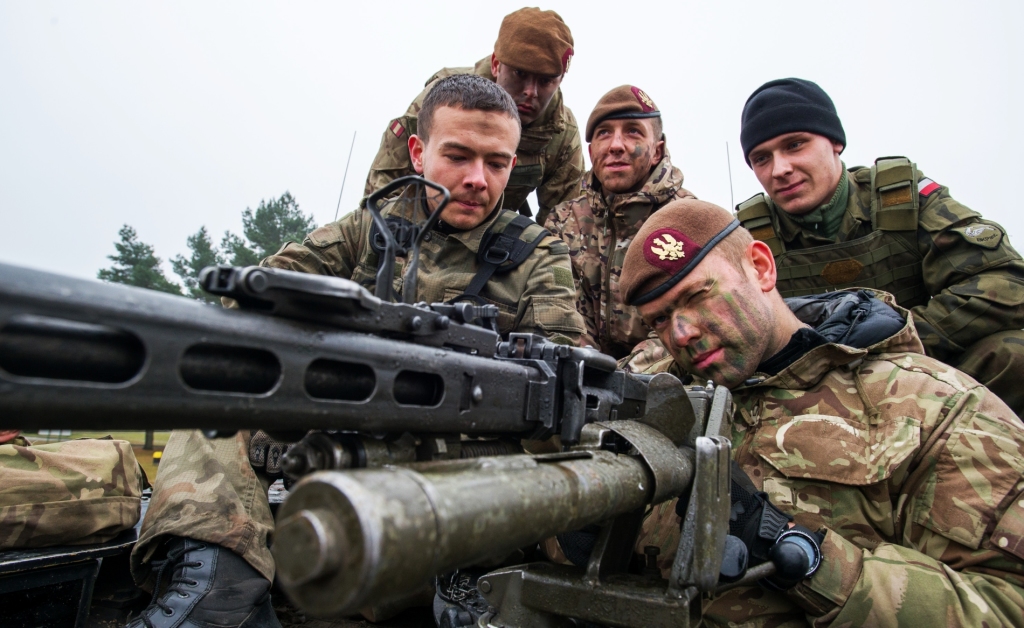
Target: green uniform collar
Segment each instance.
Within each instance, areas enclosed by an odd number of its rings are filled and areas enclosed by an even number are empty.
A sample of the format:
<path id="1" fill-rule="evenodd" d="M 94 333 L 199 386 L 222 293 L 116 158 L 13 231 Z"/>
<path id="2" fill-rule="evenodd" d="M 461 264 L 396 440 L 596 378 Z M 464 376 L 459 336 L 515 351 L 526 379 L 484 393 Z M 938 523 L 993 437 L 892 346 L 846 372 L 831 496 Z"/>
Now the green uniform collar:
<path id="1" fill-rule="evenodd" d="M 803 228 L 814 232 L 828 239 L 834 239 L 839 229 L 846 211 L 849 194 L 849 179 L 844 163 L 840 180 L 835 192 L 828 202 L 806 214 L 798 216 L 790 215 L 789 218 Z"/>

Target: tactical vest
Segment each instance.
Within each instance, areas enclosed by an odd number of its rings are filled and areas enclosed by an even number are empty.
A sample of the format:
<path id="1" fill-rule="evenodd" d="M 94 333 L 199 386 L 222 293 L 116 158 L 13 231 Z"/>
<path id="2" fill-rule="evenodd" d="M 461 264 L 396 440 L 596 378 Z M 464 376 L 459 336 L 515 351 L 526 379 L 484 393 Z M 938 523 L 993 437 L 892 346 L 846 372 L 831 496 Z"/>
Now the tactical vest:
<path id="1" fill-rule="evenodd" d="M 494 275 L 510 272 L 527 260 L 544 237 L 551 234 L 531 219 L 508 210 L 501 210 L 500 214 L 483 235 L 477 254 L 478 267 L 477 272 L 461 294 L 448 302 L 455 302 L 469 299 L 481 304 L 487 303 L 480 295 L 481 290 Z M 385 223 L 395 237 L 397 245 L 396 256 L 405 256 L 412 248 L 412 244 L 420 232 L 420 226 L 400 216 L 388 216 L 385 209 Z M 374 222 L 370 232 L 370 242 L 363 265 L 379 269 L 384 260 L 383 255 L 386 240 Z"/>
<path id="2" fill-rule="evenodd" d="M 783 297 L 812 295 L 853 287 L 872 288 L 892 293 L 899 305 L 909 308 L 926 303 L 930 297 L 923 282 L 922 257 L 917 244 L 918 214 L 920 206 L 917 168 L 905 157 L 886 157 L 878 159 L 870 169 L 870 214 L 872 231 L 868 235 L 848 241 L 808 248 L 788 250 L 779 233 L 778 217 L 774 206 L 766 194 L 759 194 L 737 206 L 737 218 L 753 237 L 766 243 L 774 255 L 778 271 L 777 286 Z M 858 192 L 850 172 L 851 197 Z"/>

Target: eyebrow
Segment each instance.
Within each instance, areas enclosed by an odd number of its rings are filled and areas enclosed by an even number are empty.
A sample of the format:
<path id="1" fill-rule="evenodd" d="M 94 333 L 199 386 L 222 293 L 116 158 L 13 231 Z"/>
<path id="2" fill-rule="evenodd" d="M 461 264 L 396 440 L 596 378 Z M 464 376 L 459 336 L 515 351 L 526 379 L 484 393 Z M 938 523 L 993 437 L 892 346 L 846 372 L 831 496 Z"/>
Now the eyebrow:
<path id="1" fill-rule="evenodd" d="M 677 303 L 681 300 L 689 301 L 696 293 L 711 287 L 717 283 L 716 279 L 710 276 L 706 276 L 703 282 L 694 284 L 682 292 L 673 303 L 651 314 L 651 318 L 664 315 L 668 315 L 671 311 L 675 309 Z"/>
<path id="2" fill-rule="evenodd" d="M 455 141 L 444 141 L 441 146 L 442 149 L 454 149 L 472 153 L 476 151 Z M 503 151 L 492 151 L 494 152 L 485 153 L 485 157 L 493 158 L 494 157 L 499 157 L 511 160 L 514 156 L 514 154 Z"/>

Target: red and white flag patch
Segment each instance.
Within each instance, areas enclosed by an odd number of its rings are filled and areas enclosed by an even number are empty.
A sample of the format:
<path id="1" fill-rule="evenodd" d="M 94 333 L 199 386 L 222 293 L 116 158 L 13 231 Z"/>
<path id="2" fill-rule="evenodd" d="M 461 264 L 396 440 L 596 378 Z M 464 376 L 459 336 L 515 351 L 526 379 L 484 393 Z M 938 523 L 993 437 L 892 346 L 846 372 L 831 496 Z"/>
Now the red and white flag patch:
<path id="1" fill-rule="evenodd" d="M 398 119 L 394 119 L 389 128 L 390 130 L 396 137 L 401 138 L 405 132 L 405 128 Z"/>
<path id="2" fill-rule="evenodd" d="M 929 196 L 940 188 L 941 186 L 929 178 L 920 178 L 918 186 L 919 194 L 925 197 Z"/>

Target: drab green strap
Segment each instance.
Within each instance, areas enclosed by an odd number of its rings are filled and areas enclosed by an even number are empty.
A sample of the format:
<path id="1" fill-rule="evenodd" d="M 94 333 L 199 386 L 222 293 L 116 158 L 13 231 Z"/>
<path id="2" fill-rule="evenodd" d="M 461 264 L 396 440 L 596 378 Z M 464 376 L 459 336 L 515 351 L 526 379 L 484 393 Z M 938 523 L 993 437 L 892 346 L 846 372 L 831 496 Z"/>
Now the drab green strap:
<path id="1" fill-rule="evenodd" d="M 873 230 L 890 231 L 916 231 L 918 224 L 919 196 L 916 187 L 914 165 L 906 157 L 885 157 L 877 160 L 872 170 L 872 194 L 871 213 Z M 886 206 L 887 197 L 891 199 L 893 194 L 907 200 Z"/>
<path id="2" fill-rule="evenodd" d="M 829 261 L 803 265 L 781 266 L 777 269 L 777 276 L 780 281 L 820 276 L 826 266 L 830 263 L 843 260 L 833 260 Z M 859 255 L 849 258 L 858 262 L 863 266 L 867 267 L 885 260 L 893 255 L 905 252 L 906 248 L 897 242 L 890 242 L 884 246 L 872 249 Z"/>

